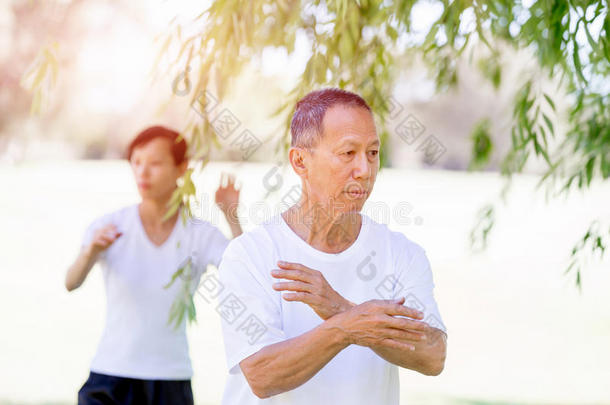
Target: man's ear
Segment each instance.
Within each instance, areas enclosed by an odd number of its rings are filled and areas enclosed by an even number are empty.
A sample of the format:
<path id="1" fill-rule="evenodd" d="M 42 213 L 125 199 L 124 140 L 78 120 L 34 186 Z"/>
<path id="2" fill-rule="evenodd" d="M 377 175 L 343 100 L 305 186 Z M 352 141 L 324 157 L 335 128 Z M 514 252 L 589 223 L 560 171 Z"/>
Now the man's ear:
<path id="1" fill-rule="evenodd" d="M 307 172 L 306 161 L 308 157 L 305 149 L 298 147 L 291 147 L 289 151 L 289 160 L 296 174 L 300 177 L 307 177 Z"/>
<path id="2" fill-rule="evenodd" d="M 188 160 L 185 159 L 183 162 L 178 165 L 179 173 L 181 178 L 185 173 L 188 167 Z"/>

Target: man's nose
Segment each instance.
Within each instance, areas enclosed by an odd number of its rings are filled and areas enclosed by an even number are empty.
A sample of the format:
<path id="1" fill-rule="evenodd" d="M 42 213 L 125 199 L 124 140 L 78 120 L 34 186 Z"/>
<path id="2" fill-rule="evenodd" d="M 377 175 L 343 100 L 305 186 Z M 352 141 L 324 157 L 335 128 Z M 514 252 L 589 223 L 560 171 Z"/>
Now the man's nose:
<path id="1" fill-rule="evenodd" d="M 145 164 L 142 164 L 136 167 L 136 173 L 139 179 L 140 178 L 144 178 L 148 176 L 150 171 L 149 165 Z"/>
<path id="2" fill-rule="evenodd" d="M 372 169 L 372 164 L 367 157 L 365 152 L 364 154 L 358 154 L 356 158 L 353 163 L 354 163 L 353 174 L 354 178 L 359 179 L 367 179 L 371 177 Z"/>

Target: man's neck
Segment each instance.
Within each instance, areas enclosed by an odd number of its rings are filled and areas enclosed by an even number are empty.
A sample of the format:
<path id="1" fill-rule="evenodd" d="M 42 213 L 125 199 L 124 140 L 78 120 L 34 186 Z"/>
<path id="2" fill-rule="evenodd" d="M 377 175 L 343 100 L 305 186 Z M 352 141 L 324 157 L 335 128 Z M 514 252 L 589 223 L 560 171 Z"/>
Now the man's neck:
<path id="1" fill-rule="evenodd" d="M 138 209 L 142 222 L 153 227 L 162 227 L 166 226 L 173 227 L 178 217 L 178 211 L 166 221 L 162 221 L 168 210 L 167 204 L 170 199 L 161 199 L 157 200 L 151 199 L 143 199 L 141 203 L 139 204 Z"/>
<path id="2" fill-rule="evenodd" d="M 327 204 L 315 203 L 309 203 L 303 200 L 294 205 L 282 214 L 282 216 L 288 225 L 297 235 L 311 246 L 326 253 L 339 253 L 345 250 L 354 243 L 360 232 L 362 222 L 362 218 L 359 212 L 337 213 Z"/>

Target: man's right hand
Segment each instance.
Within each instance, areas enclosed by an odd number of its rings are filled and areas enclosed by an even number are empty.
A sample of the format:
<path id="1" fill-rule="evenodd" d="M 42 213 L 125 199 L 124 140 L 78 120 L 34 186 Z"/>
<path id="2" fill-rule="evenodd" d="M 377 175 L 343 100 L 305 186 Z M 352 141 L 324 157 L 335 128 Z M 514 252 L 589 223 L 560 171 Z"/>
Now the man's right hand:
<path id="1" fill-rule="evenodd" d="M 89 246 L 89 250 L 93 255 L 97 255 L 104 251 L 108 248 L 122 235 L 113 224 L 108 224 L 96 230 Z"/>
<path id="2" fill-rule="evenodd" d="M 98 259 L 99 254 L 107 249 L 122 235 L 113 224 L 109 224 L 100 228 L 95 231 L 91 242 L 84 248 L 81 251 L 75 262 L 71 265 L 66 274 L 65 285 L 67 290 L 71 291 L 77 288 L 82 284 L 93 266 Z"/>
<path id="3" fill-rule="evenodd" d="M 427 323 L 420 321 L 424 315 L 418 310 L 404 306 L 404 297 L 392 300 L 371 300 L 355 306 L 348 310 L 338 314 L 327 320 L 344 334 L 348 343 L 371 347 L 379 345 L 414 350 L 415 346 L 411 343 L 419 342 L 423 340 L 429 327 Z"/>

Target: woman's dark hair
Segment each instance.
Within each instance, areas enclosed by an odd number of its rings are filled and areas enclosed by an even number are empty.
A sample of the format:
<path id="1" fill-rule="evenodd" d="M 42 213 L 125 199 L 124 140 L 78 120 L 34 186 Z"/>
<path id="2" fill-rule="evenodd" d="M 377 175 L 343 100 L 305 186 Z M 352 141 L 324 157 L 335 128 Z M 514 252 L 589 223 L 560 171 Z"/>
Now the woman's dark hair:
<path id="1" fill-rule="evenodd" d="M 172 154 L 175 164 L 179 165 L 187 159 L 186 155 L 187 147 L 186 141 L 181 137 L 179 133 L 175 131 L 162 126 L 154 126 L 146 129 L 139 133 L 131 142 L 128 147 L 126 156 L 127 160 L 130 160 L 134 149 L 151 141 L 156 138 L 164 138 L 170 140 L 171 144 L 170 149 L 170 153 Z"/>

